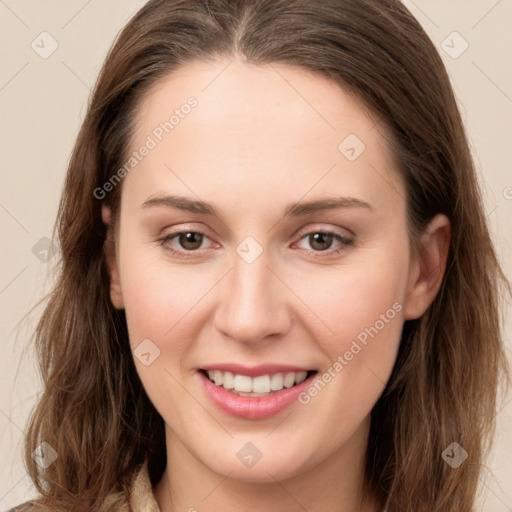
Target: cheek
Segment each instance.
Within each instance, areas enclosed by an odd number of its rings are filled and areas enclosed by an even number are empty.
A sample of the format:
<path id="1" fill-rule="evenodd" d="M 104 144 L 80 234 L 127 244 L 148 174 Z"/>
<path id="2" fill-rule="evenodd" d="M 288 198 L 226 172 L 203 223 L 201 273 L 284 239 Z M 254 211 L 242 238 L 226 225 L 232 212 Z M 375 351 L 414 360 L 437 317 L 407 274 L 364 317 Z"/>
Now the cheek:
<path id="1" fill-rule="evenodd" d="M 143 340 L 148 338 L 154 341 L 160 349 L 168 349 L 162 344 L 172 342 L 172 349 L 178 356 L 193 337 L 194 322 L 193 321 L 195 309 L 213 283 L 209 284 L 208 276 L 196 266 L 186 265 L 182 268 L 176 264 L 172 264 L 160 255 L 156 257 L 157 252 L 148 248 L 135 248 L 126 251 L 120 263 L 121 283 L 131 346 L 135 347 Z"/>
<path id="2" fill-rule="evenodd" d="M 314 437 L 316 428 L 324 427 L 326 439 L 331 439 L 332 450 L 340 438 L 349 435 L 354 425 L 359 425 L 369 413 L 380 396 L 393 369 L 400 341 L 403 324 L 403 304 L 407 282 L 408 254 L 407 245 L 400 249 L 377 250 L 355 264 L 341 268 L 324 281 L 326 286 L 322 294 L 318 288 L 318 281 L 307 281 L 301 286 L 305 294 L 308 289 L 308 306 L 317 313 L 329 328 L 312 317 L 310 332 L 328 360 L 319 377 L 321 382 L 311 386 L 298 401 L 317 418 L 306 427 Z"/>
<path id="3" fill-rule="evenodd" d="M 342 265 L 324 274 L 304 275 L 297 279 L 295 290 L 308 306 L 317 316 L 311 318 L 310 325 L 315 337 L 331 360 L 350 349 L 352 341 L 359 340 L 362 344 L 370 339 L 395 340 L 400 336 L 403 320 L 402 310 L 407 282 L 407 271 L 409 263 L 407 244 L 399 244 L 394 247 L 378 247 L 360 257 L 356 256 Z M 381 343 L 373 350 L 375 356 L 386 351 L 386 344 Z"/>
<path id="4" fill-rule="evenodd" d="M 169 417 L 169 412 L 183 407 L 183 390 L 180 382 L 185 382 L 187 370 L 192 366 L 189 360 L 191 351 L 199 337 L 199 324 L 196 320 L 198 304 L 211 286 L 200 272 L 189 271 L 194 267 L 188 265 L 186 273 L 176 265 L 172 265 L 163 258 L 159 259 L 148 257 L 151 251 L 142 250 L 138 252 L 134 250 L 125 257 L 121 264 L 122 289 L 130 344 L 132 348 L 137 371 L 147 393 L 163 418 Z M 148 366 L 137 354 L 149 352 L 151 358 Z M 145 346 L 144 351 L 138 348 Z"/>

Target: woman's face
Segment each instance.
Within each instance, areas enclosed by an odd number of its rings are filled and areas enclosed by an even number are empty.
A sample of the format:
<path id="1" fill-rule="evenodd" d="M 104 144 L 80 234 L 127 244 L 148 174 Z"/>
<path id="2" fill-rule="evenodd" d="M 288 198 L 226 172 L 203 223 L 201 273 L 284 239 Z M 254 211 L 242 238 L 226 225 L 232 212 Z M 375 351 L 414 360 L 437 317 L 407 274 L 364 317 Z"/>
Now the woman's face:
<path id="1" fill-rule="evenodd" d="M 357 101 L 325 78 L 283 65 L 254 66 L 236 61 L 192 63 L 160 81 L 145 97 L 138 111 L 130 149 L 135 152 L 125 168 L 115 258 L 110 257 L 112 303 L 125 310 L 135 363 L 146 392 L 165 421 L 168 445 L 213 471 L 243 480 L 262 481 L 292 476 L 316 466 L 334 455 L 352 453 L 358 462 L 367 439 L 370 412 L 382 391 L 394 365 L 404 320 L 421 316 L 431 299 L 419 290 L 420 264 L 410 252 L 406 219 L 405 189 L 378 125 Z M 238 395 L 222 386 L 247 393 L 261 392 L 262 396 Z M 208 368 L 217 384 L 210 383 L 203 370 Z M 106 223 L 110 212 L 103 210 Z"/>

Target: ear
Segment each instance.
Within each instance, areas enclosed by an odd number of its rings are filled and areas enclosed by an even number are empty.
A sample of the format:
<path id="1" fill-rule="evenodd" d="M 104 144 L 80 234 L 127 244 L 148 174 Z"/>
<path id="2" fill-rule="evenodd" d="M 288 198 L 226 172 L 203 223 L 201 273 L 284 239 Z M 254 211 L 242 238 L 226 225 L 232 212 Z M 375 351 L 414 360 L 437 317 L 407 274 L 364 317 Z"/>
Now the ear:
<path id="1" fill-rule="evenodd" d="M 102 204 L 102 220 L 106 227 L 106 236 L 104 244 L 104 251 L 107 268 L 110 280 L 110 296 L 113 306 L 117 309 L 124 309 L 124 303 L 120 284 L 118 268 L 116 257 L 115 243 L 111 221 L 111 210 L 109 206 Z"/>
<path id="2" fill-rule="evenodd" d="M 438 213 L 431 221 L 422 235 L 417 248 L 412 257 L 409 273 L 407 295 L 405 300 L 404 315 L 405 320 L 415 319 L 422 316 L 434 300 L 440 288 L 446 267 L 450 244 L 451 234 L 450 220 L 444 215 Z"/>

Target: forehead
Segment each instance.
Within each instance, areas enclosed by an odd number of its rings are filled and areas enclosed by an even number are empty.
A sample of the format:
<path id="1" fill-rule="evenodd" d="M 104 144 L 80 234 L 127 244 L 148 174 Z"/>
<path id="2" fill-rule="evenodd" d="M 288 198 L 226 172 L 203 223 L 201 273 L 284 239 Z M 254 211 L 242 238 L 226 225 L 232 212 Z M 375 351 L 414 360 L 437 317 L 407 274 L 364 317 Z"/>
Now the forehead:
<path id="1" fill-rule="evenodd" d="M 325 77 L 296 67 L 280 64 L 254 65 L 236 60 L 188 63 L 159 80 L 141 100 L 136 115 L 131 147 L 136 150 L 150 138 L 155 146 L 138 165 L 138 173 L 131 173 L 127 178 L 153 194 L 166 185 L 175 186 L 180 175 L 195 192 L 210 196 L 221 191 L 247 199 L 272 190 L 279 190 L 283 199 L 295 200 L 311 191 L 324 194 L 335 188 L 354 196 L 365 195 L 364 199 L 379 203 L 403 199 L 402 186 L 381 125 L 356 98 Z M 184 107 L 191 98 L 195 100 L 195 107 Z"/>

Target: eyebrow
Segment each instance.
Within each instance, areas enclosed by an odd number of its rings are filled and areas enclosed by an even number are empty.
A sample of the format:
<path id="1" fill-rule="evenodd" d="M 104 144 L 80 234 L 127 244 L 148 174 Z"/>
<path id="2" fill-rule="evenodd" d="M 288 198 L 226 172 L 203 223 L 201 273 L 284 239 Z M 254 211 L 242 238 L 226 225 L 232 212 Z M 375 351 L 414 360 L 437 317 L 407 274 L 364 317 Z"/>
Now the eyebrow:
<path id="1" fill-rule="evenodd" d="M 360 207 L 374 212 L 374 207 L 369 203 L 360 199 L 352 197 L 334 197 L 315 200 L 294 202 L 287 205 L 284 213 L 284 217 L 298 217 L 307 215 L 314 212 L 351 207 Z M 216 216 L 221 219 L 224 219 L 219 210 L 210 203 L 204 201 L 191 199 L 183 196 L 170 195 L 150 197 L 143 203 L 142 208 L 147 208 L 157 206 L 161 206 L 172 207 L 181 210 L 204 215 Z"/>

